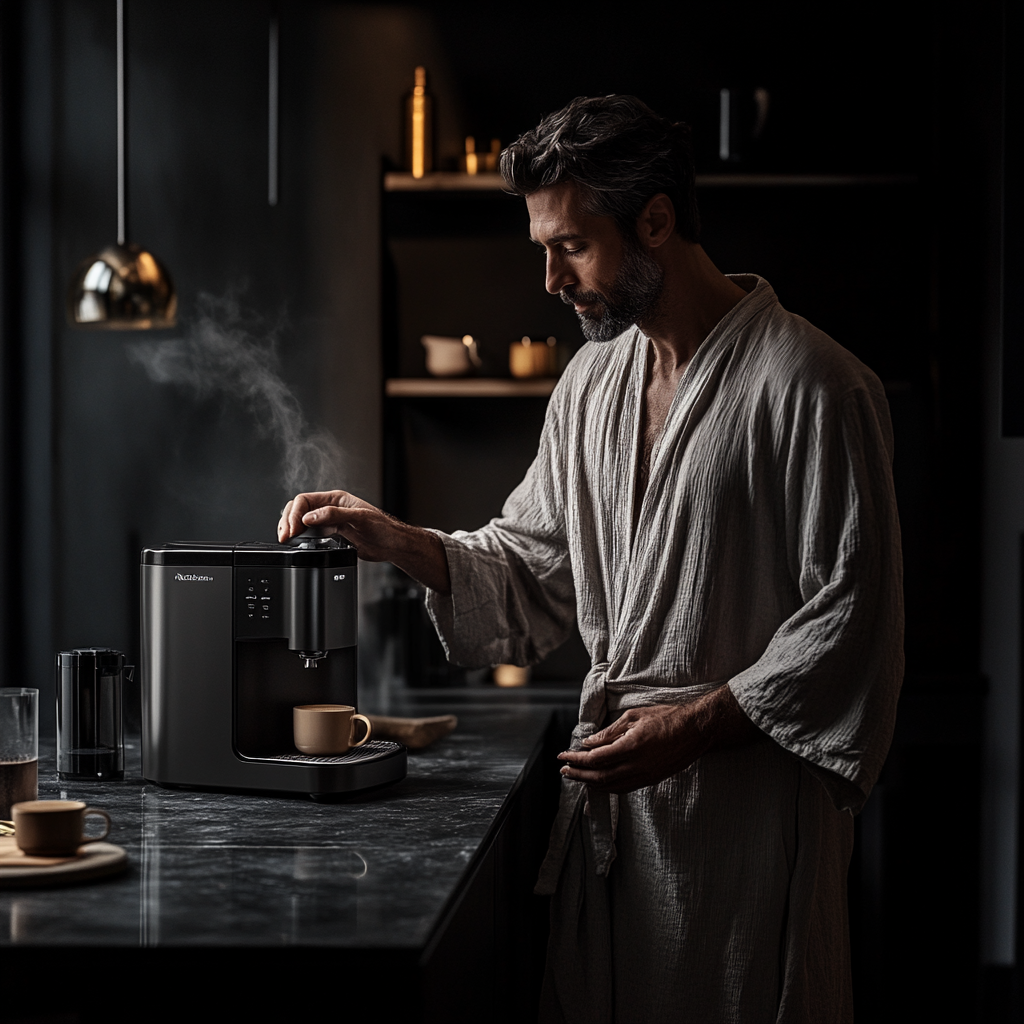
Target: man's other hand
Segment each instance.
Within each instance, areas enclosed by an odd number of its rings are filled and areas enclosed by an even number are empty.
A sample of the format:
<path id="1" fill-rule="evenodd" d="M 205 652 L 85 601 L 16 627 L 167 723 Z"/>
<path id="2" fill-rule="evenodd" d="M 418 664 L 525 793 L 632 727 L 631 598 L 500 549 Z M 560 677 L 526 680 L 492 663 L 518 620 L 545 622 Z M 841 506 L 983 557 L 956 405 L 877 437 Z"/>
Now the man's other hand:
<path id="1" fill-rule="evenodd" d="M 745 744 L 759 735 L 759 731 L 743 712 L 728 686 L 723 686 L 687 705 L 655 705 L 627 710 L 611 725 L 584 740 L 582 750 L 564 752 L 558 755 L 565 764 L 561 770 L 563 776 L 583 782 L 596 789 L 614 792 L 627 792 L 653 785 L 688 767 L 705 754 L 717 749 Z"/>
<path id="2" fill-rule="evenodd" d="M 359 558 L 369 561 L 390 561 L 428 588 L 444 593 L 450 592 L 450 578 L 445 550 L 440 537 L 428 531 L 403 523 L 367 502 L 344 490 L 301 493 L 288 502 L 282 511 L 277 530 L 279 543 L 284 543 L 310 527 L 318 527 L 326 535 L 339 535 L 355 547 Z"/>

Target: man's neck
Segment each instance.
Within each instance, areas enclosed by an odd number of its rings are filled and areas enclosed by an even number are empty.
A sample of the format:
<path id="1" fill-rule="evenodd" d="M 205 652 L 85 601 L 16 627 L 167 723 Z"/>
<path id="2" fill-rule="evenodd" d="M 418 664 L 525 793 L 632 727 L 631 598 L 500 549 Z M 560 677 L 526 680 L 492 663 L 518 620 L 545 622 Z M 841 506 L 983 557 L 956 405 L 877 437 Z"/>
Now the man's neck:
<path id="1" fill-rule="evenodd" d="M 656 310 L 638 326 L 650 338 L 654 348 L 654 364 L 651 369 L 656 377 L 675 377 L 681 374 L 701 344 L 725 315 L 746 295 L 745 291 L 718 270 L 699 244 L 687 242 L 677 236 L 656 251 L 656 257 L 663 267 L 664 281 L 661 299 Z"/>

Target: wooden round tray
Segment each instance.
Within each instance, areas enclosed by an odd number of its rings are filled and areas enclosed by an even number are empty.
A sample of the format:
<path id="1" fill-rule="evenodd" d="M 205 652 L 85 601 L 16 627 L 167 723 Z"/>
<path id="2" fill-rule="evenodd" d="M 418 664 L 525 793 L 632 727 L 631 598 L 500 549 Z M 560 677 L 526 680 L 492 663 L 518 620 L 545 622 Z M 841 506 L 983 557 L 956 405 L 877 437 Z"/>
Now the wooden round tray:
<path id="1" fill-rule="evenodd" d="M 127 867 L 128 857 L 124 848 L 105 842 L 96 842 L 83 847 L 75 859 L 50 866 L 0 867 L 0 889 L 22 888 L 78 884 L 118 873 Z"/>

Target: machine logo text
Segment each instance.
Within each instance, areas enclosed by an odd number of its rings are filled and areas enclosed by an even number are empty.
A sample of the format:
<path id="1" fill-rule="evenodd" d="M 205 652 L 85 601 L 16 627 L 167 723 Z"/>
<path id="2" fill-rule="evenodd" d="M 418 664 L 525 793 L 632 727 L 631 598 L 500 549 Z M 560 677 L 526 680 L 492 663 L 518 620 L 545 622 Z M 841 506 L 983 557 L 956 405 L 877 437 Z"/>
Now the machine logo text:
<path id="1" fill-rule="evenodd" d="M 176 573 L 174 579 L 179 581 L 202 582 L 214 582 L 214 577 L 206 575 L 188 574 Z"/>

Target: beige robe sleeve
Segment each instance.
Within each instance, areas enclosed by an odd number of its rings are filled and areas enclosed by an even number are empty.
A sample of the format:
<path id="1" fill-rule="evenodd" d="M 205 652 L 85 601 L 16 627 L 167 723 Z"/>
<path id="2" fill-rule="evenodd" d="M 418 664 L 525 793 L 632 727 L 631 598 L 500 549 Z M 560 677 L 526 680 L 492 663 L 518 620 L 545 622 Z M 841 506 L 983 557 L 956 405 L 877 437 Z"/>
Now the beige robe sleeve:
<path id="1" fill-rule="evenodd" d="M 565 527 L 564 475 L 558 463 L 562 453 L 559 423 L 559 387 L 549 403 L 538 453 L 526 476 L 505 502 L 502 516 L 476 532 L 437 533 L 445 545 L 452 587 L 450 596 L 427 591 L 427 608 L 451 663 L 468 667 L 480 667 L 502 663 L 522 665 L 534 664 L 567 639 L 576 615 L 576 602 Z"/>
<path id="2" fill-rule="evenodd" d="M 801 757 L 824 784 L 837 808 L 858 811 L 878 776 L 890 744 L 904 665 L 901 543 L 891 472 L 892 450 L 891 428 L 885 396 L 877 382 L 836 396 L 818 394 L 791 422 L 790 448 L 786 462 L 785 499 L 786 546 L 792 577 L 805 604 L 779 627 L 759 660 L 728 683 L 745 713 L 781 746 Z"/>

